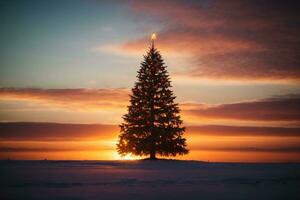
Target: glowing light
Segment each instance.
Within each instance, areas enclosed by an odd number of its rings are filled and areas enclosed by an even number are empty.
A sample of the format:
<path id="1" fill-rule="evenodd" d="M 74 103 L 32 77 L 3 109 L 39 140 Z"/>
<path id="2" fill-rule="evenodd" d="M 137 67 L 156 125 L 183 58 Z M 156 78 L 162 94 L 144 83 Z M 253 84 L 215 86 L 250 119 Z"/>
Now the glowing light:
<path id="1" fill-rule="evenodd" d="M 136 158 L 130 154 L 126 154 L 128 155 L 121 157 L 121 160 L 135 160 Z"/>
<path id="2" fill-rule="evenodd" d="M 153 41 L 157 39 L 157 37 L 156 33 L 152 33 L 151 37 L 151 41 Z"/>

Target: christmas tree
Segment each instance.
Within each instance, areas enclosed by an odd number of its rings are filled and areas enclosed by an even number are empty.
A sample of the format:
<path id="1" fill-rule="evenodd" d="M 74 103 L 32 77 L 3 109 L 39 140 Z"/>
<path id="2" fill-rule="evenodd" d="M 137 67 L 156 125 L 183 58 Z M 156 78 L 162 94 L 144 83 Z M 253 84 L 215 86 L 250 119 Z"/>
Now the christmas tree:
<path id="1" fill-rule="evenodd" d="M 130 104 L 128 107 L 128 113 L 123 116 L 124 121 L 120 126 L 121 132 L 117 146 L 118 153 L 123 156 L 130 154 L 140 156 L 146 156 L 150 155 L 150 159 L 156 159 L 156 155 L 165 156 L 173 156 L 187 154 L 188 150 L 186 147 L 186 139 L 182 137 L 185 129 L 182 125 L 182 121 L 180 118 L 180 111 L 177 103 L 174 103 L 174 99 L 176 98 L 171 90 L 171 84 L 169 76 L 162 58 L 159 52 L 155 47 L 154 42 L 156 36 L 154 33 L 151 38 L 151 45 L 147 54 L 144 58 L 137 76 L 137 81 L 132 89 L 132 93 L 130 96 Z"/>

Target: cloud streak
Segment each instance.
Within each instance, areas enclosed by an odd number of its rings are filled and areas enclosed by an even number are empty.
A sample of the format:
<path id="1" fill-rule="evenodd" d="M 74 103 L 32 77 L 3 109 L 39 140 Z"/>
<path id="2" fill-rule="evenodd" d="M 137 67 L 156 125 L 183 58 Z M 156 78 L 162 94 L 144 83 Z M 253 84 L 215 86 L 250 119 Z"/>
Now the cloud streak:
<path id="1" fill-rule="evenodd" d="M 73 110 L 91 110 L 89 111 L 98 110 L 122 110 L 126 105 L 129 99 L 129 91 L 126 89 L 81 89 L 83 88 L 75 89 L 49 89 L 27 88 L 0 88 L 0 100 L 9 100 L 26 101 L 40 103 L 46 105 L 54 106 L 66 109 Z"/>
<path id="2" fill-rule="evenodd" d="M 299 137 L 300 135 L 300 128 L 298 127 L 294 128 L 280 127 L 262 127 L 240 126 L 236 126 L 214 125 L 204 125 L 202 126 L 189 126 L 188 128 L 188 132 L 193 135 L 197 135 L 218 136 L 266 136 L 287 137 L 292 137 L 294 136 Z"/>
<path id="3" fill-rule="evenodd" d="M 183 113 L 188 116 L 201 120 L 202 119 L 223 119 L 257 121 L 285 121 L 298 122 L 300 125 L 300 99 L 299 95 L 291 95 L 289 96 L 281 96 L 253 101 L 240 102 L 236 103 L 225 104 L 215 105 L 207 106 L 209 105 L 186 103 L 188 104 L 182 104 Z"/>
<path id="4" fill-rule="evenodd" d="M 193 150 L 204 151 L 211 151 L 240 152 L 300 152 L 300 148 L 298 147 L 294 146 L 292 147 L 286 147 L 280 148 L 282 147 L 276 148 L 277 147 L 273 148 L 272 147 L 266 148 L 246 147 L 225 147 L 221 148 L 215 147 L 203 148 L 199 147 L 197 148 L 193 148 Z M 0 147 L 0 152 L 6 153 L 11 152 L 62 152 L 91 151 L 113 150 L 114 149 L 92 148 L 88 149 L 72 148 L 67 149 L 63 148 L 38 148 L 20 147 L 16 148 L 12 147 Z"/>
<path id="5" fill-rule="evenodd" d="M 26 122 L 28 123 L 16 122 L 10 123 L 0 123 L 0 140 L 31 141 L 61 141 L 68 140 L 66 141 L 75 140 L 90 140 L 107 139 L 111 139 L 113 135 L 117 135 L 119 131 L 119 127 L 115 125 L 95 124 L 74 124 L 52 123 L 34 123 Z"/>
<path id="6" fill-rule="evenodd" d="M 0 123 L 0 140 L 5 141 L 47 141 L 92 140 L 103 140 L 116 138 L 119 133 L 119 128 L 117 125 L 95 124 L 73 124 L 51 123 L 39 123 L 29 122 L 25 123 L 19 122 L 6 122 Z M 272 127 L 258 127 L 236 126 L 210 125 L 205 125 L 201 126 L 187 126 L 187 135 L 194 136 L 243 136 L 265 136 L 288 137 L 300 136 L 300 128 Z"/>

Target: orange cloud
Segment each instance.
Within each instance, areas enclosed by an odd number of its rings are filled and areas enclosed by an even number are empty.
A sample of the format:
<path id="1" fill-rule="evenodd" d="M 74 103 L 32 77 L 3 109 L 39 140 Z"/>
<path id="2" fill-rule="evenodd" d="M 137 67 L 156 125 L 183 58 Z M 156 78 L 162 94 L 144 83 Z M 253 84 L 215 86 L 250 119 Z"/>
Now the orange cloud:
<path id="1" fill-rule="evenodd" d="M 87 110 L 91 111 L 100 110 L 124 110 L 128 102 L 129 98 L 129 91 L 126 89 L 48 89 L 26 88 L 0 88 L 0 100 L 10 100 L 25 101 L 34 102 L 46 105 L 72 110 Z"/>
<path id="2" fill-rule="evenodd" d="M 159 32 L 157 44 L 160 50 L 167 54 L 186 55 L 190 55 L 190 59 L 187 59 L 188 65 L 194 65 L 183 75 L 187 75 L 200 78 L 223 79 L 274 81 L 280 80 L 285 81 L 300 82 L 299 60 L 300 52 L 299 50 L 300 38 L 298 37 L 299 27 L 292 24 L 297 24 L 298 14 L 298 5 L 290 1 L 286 2 L 278 1 L 273 2 L 241 1 L 243 2 L 222 0 L 220 1 L 207 1 L 203 2 L 191 1 L 159 1 L 155 2 L 151 1 L 130 1 L 131 8 L 137 13 L 145 17 L 153 17 L 153 20 L 159 18 L 161 23 L 164 24 L 164 29 Z M 119 52 L 142 52 L 148 40 L 148 35 L 147 37 L 125 43 L 119 47 L 114 47 L 115 51 L 119 48 Z"/>

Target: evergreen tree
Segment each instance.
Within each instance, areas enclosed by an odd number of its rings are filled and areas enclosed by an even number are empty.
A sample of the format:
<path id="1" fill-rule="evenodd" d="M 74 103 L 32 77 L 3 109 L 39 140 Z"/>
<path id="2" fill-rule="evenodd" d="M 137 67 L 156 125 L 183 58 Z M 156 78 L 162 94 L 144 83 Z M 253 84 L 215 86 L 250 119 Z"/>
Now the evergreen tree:
<path id="1" fill-rule="evenodd" d="M 140 156 L 145 156 L 150 155 L 150 159 L 156 159 L 156 155 L 165 156 L 173 156 L 187 154 L 186 141 L 182 136 L 186 128 L 182 126 L 182 121 L 179 114 L 180 111 L 177 103 L 173 103 L 175 98 L 171 89 L 170 79 L 162 58 L 159 52 L 154 46 L 154 41 L 152 41 L 152 45 L 144 58 L 137 76 L 137 81 L 132 89 L 132 93 L 130 96 L 130 104 L 128 107 L 128 113 L 123 116 L 124 121 L 120 126 L 121 132 L 117 146 L 118 153 L 123 156 L 129 153 Z"/>

